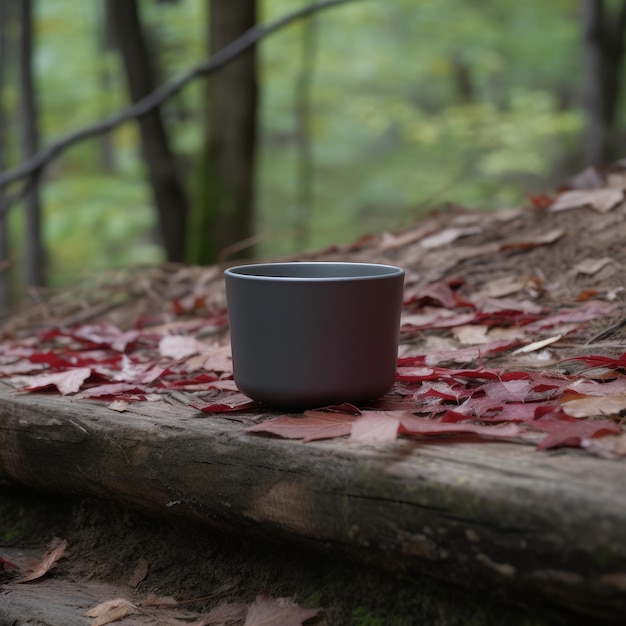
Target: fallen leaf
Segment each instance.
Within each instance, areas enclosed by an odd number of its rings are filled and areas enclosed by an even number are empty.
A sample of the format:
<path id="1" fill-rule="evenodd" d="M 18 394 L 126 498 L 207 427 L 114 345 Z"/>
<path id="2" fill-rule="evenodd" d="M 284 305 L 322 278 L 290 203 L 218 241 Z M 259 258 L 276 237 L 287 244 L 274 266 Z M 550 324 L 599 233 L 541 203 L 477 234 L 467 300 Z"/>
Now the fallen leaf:
<path id="1" fill-rule="evenodd" d="M 148 572 L 148 563 L 146 559 L 140 558 L 137 563 L 128 581 L 128 585 L 133 588 L 135 588 L 143 581 L 146 576 Z"/>
<path id="2" fill-rule="evenodd" d="M 249 607 L 244 626 L 302 626 L 303 622 L 319 614 L 322 609 L 316 608 L 310 609 L 301 607 L 292 600 L 288 598 L 274 598 L 269 595 L 261 594 L 256 599 L 254 603 Z"/>
<path id="3" fill-rule="evenodd" d="M 549 208 L 549 212 L 556 212 L 584 207 L 588 206 L 599 212 L 604 213 L 610 211 L 620 204 L 624 198 L 624 191 L 619 189 L 604 188 L 600 189 L 576 190 L 563 192 Z"/>
<path id="4" fill-rule="evenodd" d="M 508 402 L 510 401 L 523 402 L 527 399 L 533 385 L 533 381 L 528 379 L 518 379 L 507 381 L 500 380 L 487 383 L 480 388 L 488 398 L 501 402 Z"/>
<path id="5" fill-rule="evenodd" d="M 523 290 L 526 284 L 526 280 L 521 280 L 514 276 L 509 275 L 501 278 L 490 281 L 485 288 L 485 292 L 489 298 L 498 298 L 508 296 Z"/>
<path id="6" fill-rule="evenodd" d="M 9 561 L 4 559 L 5 558 L 0 557 L 0 566 L 6 571 L 12 570 L 14 569 L 18 569 L 18 566 Z"/>
<path id="7" fill-rule="evenodd" d="M 203 405 L 195 404 L 190 404 L 191 407 L 206 413 L 213 413 L 232 412 L 245 410 L 258 407 L 260 404 L 241 393 L 234 393 L 229 395 L 223 394 L 218 397 L 215 401 Z"/>
<path id="8" fill-rule="evenodd" d="M 609 420 L 580 421 L 570 417 L 571 420 L 550 420 L 530 422 L 528 426 L 533 429 L 549 433 L 538 445 L 536 450 L 542 450 L 560 447 L 584 447 L 586 441 L 598 437 L 619 433 L 621 429 L 618 425 Z"/>
<path id="9" fill-rule="evenodd" d="M 38 375 L 29 377 L 27 383 L 20 389 L 23 391 L 36 391 L 51 387 L 56 387 L 61 394 L 65 395 L 78 392 L 84 382 L 88 379 L 91 374 L 91 369 L 86 367 L 82 367 L 65 371 Z"/>
<path id="10" fill-rule="evenodd" d="M 488 438 L 501 438 L 510 439 L 519 437 L 523 431 L 514 423 L 500 425 L 488 426 L 468 422 L 452 423 L 426 419 L 414 416 L 409 414 L 399 417 L 400 421 L 399 433 L 403 434 L 424 436 L 443 435 L 466 433 L 471 433 L 478 436 Z"/>
<path id="11" fill-rule="evenodd" d="M 265 433 L 277 435 L 289 439 L 302 439 L 304 443 L 316 440 L 340 437 L 350 434 L 352 425 L 356 418 L 353 414 L 320 411 L 306 411 L 303 417 L 297 417 L 286 415 L 246 428 L 246 432 Z"/>
<path id="12" fill-rule="evenodd" d="M 618 395 L 587 396 L 563 402 L 562 409 L 566 414 L 576 418 L 582 418 L 598 416 L 622 415 L 626 409 L 626 394 Z"/>
<path id="13" fill-rule="evenodd" d="M 0 583 L 17 575 L 19 571 L 18 566 L 11 562 L 1 557 L 0 558 Z"/>
<path id="14" fill-rule="evenodd" d="M 575 274 L 593 275 L 597 273 L 609 264 L 613 263 L 614 259 L 607 257 L 601 258 L 589 258 L 584 260 L 575 265 L 572 271 Z"/>
<path id="15" fill-rule="evenodd" d="M 365 412 L 354 421 L 352 425 L 349 441 L 353 443 L 374 444 L 386 444 L 394 441 L 397 437 L 400 421 L 398 417 L 394 416 L 395 411 L 387 411 L 383 412 Z"/>
<path id="16" fill-rule="evenodd" d="M 455 227 L 445 228 L 438 232 L 429 236 L 424 237 L 419 243 L 419 246 L 429 250 L 439 248 L 454 242 L 460 238 L 482 233 L 482 228 L 477 226 L 463 228 Z"/>
<path id="17" fill-rule="evenodd" d="M 503 242 L 500 246 L 500 251 L 505 251 L 526 250 L 545 245 L 551 244 L 559 240 L 566 232 L 562 229 L 557 228 L 547 232 L 535 235 L 530 235 L 526 238 L 522 239 L 515 239 Z"/>
<path id="18" fill-rule="evenodd" d="M 65 540 L 58 542 L 54 541 L 46 553 L 40 561 L 33 565 L 31 572 L 16 582 L 20 583 L 24 583 L 36 580 L 44 576 L 54 565 L 57 561 L 65 556 L 68 546 L 68 542 Z"/>
<path id="19" fill-rule="evenodd" d="M 145 390 L 133 383 L 123 383 L 111 383 L 90 387 L 81 391 L 74 396 L 76 400 L 92 398 L 106 398 L 118 395 L 124 393 L 145 393 Z"/>
<path id="20" fill-rule="evenodd" d="M 115 598 L 98 604 L 82 614 L 87 617 L 92 617 L 96 618 L 91 622 L 91 626 L 103 626 L 107 624 L 121 620 L 126 617 L 140 612 L 137 606 L 136 606 L 129 601 L 123 598 Z"/>
<path id="21" fill-rule="evenodd" d="M 452 332 L 459 342 L 465 345 L 479 345 L 491 342 L 487 335 L 490 327 L 481 325 L 464 325 L 452 328 Z"/>
<path id="22" fill-rule="evenodd" d="M 405 291 L 404 304 L 426 305 L 435 303 L 449 309 L 456 307 L 468 306 L 473 307 L 471 303 L 460 296 L 458 292 L 453 289 L 454 286 L 459 286 L 463 282 L 453 279 L 430 283 L 426 285 L 418 287 Z"/>
<path id="23" fill-rule="evenodd" d="M 193 337 L 181 335 L 169 335 L 162 338 L 159 342 L 158 348 L 161 355 L 166 358 L 171 358 L 176 360 L 190 357 L 197 354 L 201 354 L 207 352 L 209 346 Z"/>

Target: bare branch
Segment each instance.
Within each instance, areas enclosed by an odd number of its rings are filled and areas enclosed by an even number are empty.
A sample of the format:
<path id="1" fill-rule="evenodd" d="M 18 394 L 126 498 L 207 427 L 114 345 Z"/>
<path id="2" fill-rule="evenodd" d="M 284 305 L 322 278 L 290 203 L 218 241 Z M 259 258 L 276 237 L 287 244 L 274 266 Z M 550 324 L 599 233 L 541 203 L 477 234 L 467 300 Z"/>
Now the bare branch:
<path id="1" fill-rule="evenodd" d="M 243 53 L 263 38 L 298 20 L 322 10 L 354 1 L 355 0 L 326 0 L 314 3 L 265 25 L 258 25 L 252 28 L 211 57 L 163 85 L 141 100 L 127 107 L 116 114 L 78 130 L 54 142 L 17 167 L 0 174 L 0 190 L 12 183 L 34 175 L 39 175 L 44 167 L 68 148 L 78 142 L 110 131 L 128 121 L 145 115 L 179 92 L 186 85 L 197 77 L 207 75 L 219 69 Z M 5 214 L 12 200 L 8 199 L 0 209 L 0 215 Z"/>

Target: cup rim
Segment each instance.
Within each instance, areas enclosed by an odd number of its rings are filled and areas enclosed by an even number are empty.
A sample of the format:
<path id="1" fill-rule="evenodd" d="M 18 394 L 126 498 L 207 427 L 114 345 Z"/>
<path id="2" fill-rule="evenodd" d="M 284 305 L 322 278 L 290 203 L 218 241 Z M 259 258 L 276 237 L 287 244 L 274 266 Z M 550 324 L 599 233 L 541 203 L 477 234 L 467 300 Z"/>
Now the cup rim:
<path id="1" fill-rule="evenodd" d="M 333 261 L 323 262 L 299 261 L 295 262 L 276 262 L 245 264 L 227 268 L 224 272 L 225 276 L 233 278 L 257 281 L 286 282 L 331 282 L 373 280 L 387 279 L 404 276 L 405 272 L 402 268 L 386 264 Z M 373 272 L 360 275 L 349 274 L 310 276 L 290 276 L 280 275 L 281 267 L 284 272 L 288 267 L 292 269 L 305 266 L 311 269 L 336 267 L 364 270 Z M 252 272 L 267 271 L 267 274 L 259 274 Z"/>

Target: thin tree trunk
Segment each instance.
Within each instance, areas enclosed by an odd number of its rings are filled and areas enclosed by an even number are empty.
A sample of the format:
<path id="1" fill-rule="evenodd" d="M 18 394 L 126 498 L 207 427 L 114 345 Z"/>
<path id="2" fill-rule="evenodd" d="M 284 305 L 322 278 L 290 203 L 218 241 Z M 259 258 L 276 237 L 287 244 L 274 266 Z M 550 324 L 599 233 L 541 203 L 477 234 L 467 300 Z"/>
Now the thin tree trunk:
<path id="1" fill-rule="evenodd" d="M 39 149 L 38 111 L 33 73 L 33 52 L 34 46 L 32 20 L 32 0 L 21 0 L 17 3 L 20 28 L 19 43 L 19 72 L 20 112 L 19 121 L 21 138 L 22 156 L 24 160 L 36 154 Z M 24 278 L 26 284 L 33 286 L 44 286 L 46 281 L 45 270 L 45 253 L 42 238 L 42 211 L 38 184 L 34 184 L 24 198 L 25 219 Z"/>
<path id="2" fill-rule="evenodd" d="M 314 75 L 317 27 L 315 16 L 311 16 L 304 22 L 303 27 L 301 46 L 301 68 L 296 82 L 295 97 L 296 136 L 298 157 L 295 241 L 297 251 L 301 251 L 308 245 L 310 238 L 310 222 L 313 209 L 314 187 L 314 158 L 311 126 L 312 122 L 311 99 L 311 89 Z"/>
<path id="3" fill-rule="evenodd" d="M 98 64 L 98 78 L 103 93 L 108 94 L 113 88 L 113 79 L 110 66 L 107 62 L 109 54 L 114 48 L 110 31 L 110 24 L 102 5 L 98 5 L 98 17 L 96 29 L 97 45 L 98 49 L 104 57 Z M 101 135 L 98 139 L 100 158 L 101 163 L 104 170 L 109 173 L 115 173 L 117 169 L 113 136 L 113 133 L 109 132 Z M 108 112 L 105 106 L 102 112 L 105 116 Z"/>
<path id="4" fill-rule="evenodd" d="M 6 132 L 7 127 L 6 120 L 6 114 L 4 106 L 4 90 L 6 82 L 6 63 L 8 23 L 8 0 L 0 0 L 0 171 L 5 170 Z M 10 304 L 10 246 L 8 230 L 8 216 L 4 211 L 0 211 L 0 319 Z M 0 188 L 0 208 L 4 205 L 5 197 L 4 191 Z"/>
<path id="5" fill-rule="evenodd" d="M 196 189 L 191 236 L 190 261 L 204 264 L 213 263 L 230 250 L 233 257 L 250 256 L 252 246 L 238 245 L 251 239 L 254 232 L 254 163 L 256 140 L 257 83 L 256 78 L 256 51 L 251 49 L 213 75 L 207 84 L 207 137 L 196 178 Z M 210 55 L 214 54 L 256 24 L 256 0 L 210 0 L 209 35 Z"/>
<path id="6" fill-rule="evenodd" d="M 603 0 L 582 0 L 584 95 L 587 122 L 586 126 L 584 150 L 586 162 L 590 165 L 597 165 L 611 160 L 617 156 L 617 143 L 614 136 L 616 117 L 623 79 L 622 72 L 626 31 L 626 0 L 622 1 L 619 8 L 613 14 Z"/>
<path id="7" fill-rule="evenodd" d="M 142 152 L 159 218 L 160 230 L 168 261 L 182 261 L 184 257 L 187 214 L 187 196 L 178 176 L 175 158 L 171 150 L 160 108 L 138 119 L 141 138 Z M 122 56 L 130 94 L 133 101 L 137 101 L 146 96 L 156 88 L 155 73 L 140 18 L 136 0 L 107 0 L 107 8 L 110 20 L 116 36 L 116 44 Z"/>

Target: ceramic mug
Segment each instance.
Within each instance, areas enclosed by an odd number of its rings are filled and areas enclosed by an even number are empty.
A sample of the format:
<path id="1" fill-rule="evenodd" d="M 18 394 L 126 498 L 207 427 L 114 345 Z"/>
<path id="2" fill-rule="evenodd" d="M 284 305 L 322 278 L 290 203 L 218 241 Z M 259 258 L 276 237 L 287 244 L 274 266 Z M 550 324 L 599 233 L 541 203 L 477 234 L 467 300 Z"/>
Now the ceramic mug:
<path id="1" fill-rule="evenodd" d="M 317 407 L 344 402 L 363 402 L 382 396 L 391 388 L 395 378 L 404 275 L 402 268 L 379 264 L 336 262 L 296 262 L 242 265 L 226 269 L 225 276 L 235 383 L 243 393 L 254 399 L 270 405 L 288 407 Z"/>

